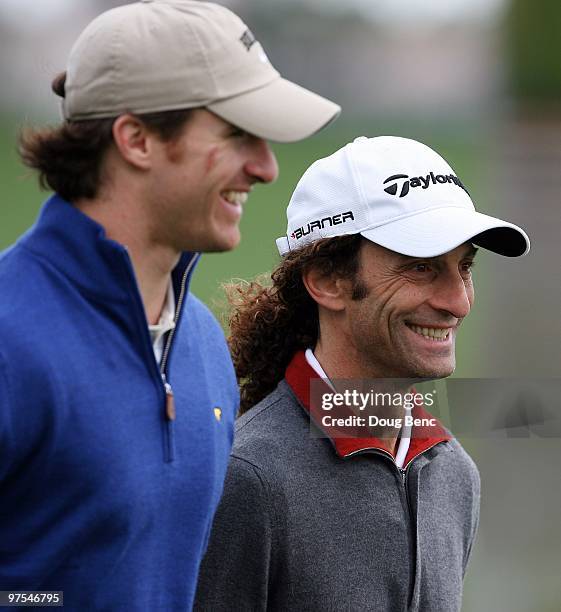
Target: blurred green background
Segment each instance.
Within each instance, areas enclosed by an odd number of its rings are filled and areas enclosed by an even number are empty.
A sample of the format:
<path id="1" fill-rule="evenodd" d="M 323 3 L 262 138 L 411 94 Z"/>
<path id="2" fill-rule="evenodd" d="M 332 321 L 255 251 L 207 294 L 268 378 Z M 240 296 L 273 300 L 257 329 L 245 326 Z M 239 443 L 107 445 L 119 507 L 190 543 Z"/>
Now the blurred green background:
<path id="1" fill-rule="evenodd" d="M 532 254 L 518 261 L 480 252 L 475 270 L 476 304 L 459 335 L 457 377 L 561 379 L 561 270 L 560 266 L 561 120 L 561 4 L 551 0 L 433 0 L 430 4 L 419 0 L 349 0 L 345 3 L 328 0 L 226 0 L 226 4 L 244 17 L 282 74 L 340 102 L 345 112 L 335 125 L 303 143 L 274 146 L 282 173 L 274 185 L 256 187 L 244 208 L 241 245 L 232 253 L 204 255 L 196 273 L 192 289 L 222 317 L 223 313 L 222 282 L 269 272 L 278 260 L 274 240 L 286 232 L 285 209 L 295 184 L 309 164 L 357 137 L 389 134 L 416 138 L 435 148 L 448 160 L 469 189 L 479 211 L 501 216 L 524 227 L 532 239 Z M 481 471 L 483 493 L 480 532 L 466 579 L 463 611 L 550 612 L 561 610 L 561 527 L 558 520 L 561 496 L 558 468 L 561 458 L 561 441 L 557 438 L 540 439 L 530 435 L 515 439 L 461 438 Z M 52 77 L 62 68 L 72 42 L 87 22 L 100 11 L 125 2 L 107 0 L 1 0 L 0 5 L 0 159 L 0 250 L 8 246 L 32 223 L 46 194 L 39 191 L 34 177 L 18 163 L 16 136 L 21 126 L 58 121 L 58 108 L 49 88 Z M 559 405 L 548 407 L 558 415 Z"/>
<path id="2" fill-rule="evenodd" d="M 372 136 L 386 134 L 416 138 L 437 149 L 457 170 L 475 200 L 484 200 L 484 182 L 481 169 L 485 152 L 478 137 L 469 125 L 442 126 L 436 122 L 426 122 L 420 126 L 410 121 L 395 122 L 365 118 L 361 120 L 340 118 L 338 122 L 323 132 L 301 143 L 285 145 L 273 144 L 281 171 L 278 179 L 273 185 L 257 185 L 245 206 L 241 225 L 242 241 L 239 247 L 230 253 L 205 254 L 199 263 L 192 285 L 193 292 L 210 306 L 227 330 L 227 307 L 221 285 L 235 278 L 248 279 L 272 270 L 279 260 L 274 239 L 286 233 L 286 207 L 293 189 L 306 168 L 316 159 L 329 155 L 354 138 L 361 135 Z M 49 194 L 40 191 L 35 174 L 20 164 L 16 144 L 19 130 L 30 122 L 4 116 L 0 121 L 0 183 L 2 187 L 2 222 L 0 228 L 0 249 L 4 249 L 32 224 L 42 203 Z M 473 368 L 478 359 L 472 352 L 473 343 L 469 334 L 462 330 L 466 337 L 460 346 L 458 375 L 477 375 Z M 477 329 L 477 322 L 470 318 L 465 325 Z M 487 202 L 486 211 L 491 212 L 492 207 Z M 485 274 L 477 283 L 484 282 Z"/>

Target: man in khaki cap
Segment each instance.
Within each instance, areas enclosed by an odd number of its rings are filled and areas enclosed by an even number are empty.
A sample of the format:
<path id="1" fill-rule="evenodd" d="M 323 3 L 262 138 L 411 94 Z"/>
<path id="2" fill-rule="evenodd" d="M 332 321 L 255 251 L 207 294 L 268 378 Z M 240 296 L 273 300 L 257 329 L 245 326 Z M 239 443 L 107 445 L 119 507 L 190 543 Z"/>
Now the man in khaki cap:
<path id="1" fill-rule="evenodd" d="M 153 0 L 122 6 L 100 15 L 81 33 L 70 54 L 66 72 L 56 78 L 52 88 L 62 97 L 63 123 L 57 127 L 24 133 L 19 146 L 24 162 L 39 171 L 41 183 L 55 190 L 32 229 L 0 257 L 0 529 L 0 590 L 65 591 L 57 599 L 71 610 L 190 610 L 200 561 L 206 547 L 212 518 L 221 494 L 238 404 L 238 388 L 222 331 L 208 310 L 187 289 L 200 251 L 226 251 L 238 244 L 241 210 L 254 183 L 274 181 L 278 167 L 266 139 L 289 142 L 305 138 L 333 120 L 340 110 L 335 104 L 281 78 L 246 25 L 229 10 L 213 4 L 187 0 Z"/>

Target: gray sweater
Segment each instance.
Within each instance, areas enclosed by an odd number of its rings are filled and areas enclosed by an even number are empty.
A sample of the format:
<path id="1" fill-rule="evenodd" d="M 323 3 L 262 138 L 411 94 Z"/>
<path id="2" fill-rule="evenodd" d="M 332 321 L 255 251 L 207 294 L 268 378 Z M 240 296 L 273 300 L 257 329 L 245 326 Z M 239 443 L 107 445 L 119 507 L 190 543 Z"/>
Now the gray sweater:
<path id="1" fill-rule="evenodd" d="M 238 420 L 234 446 L 223 495 L 212 530 L 209 546 L 201 567 L 195 610 L 212 612 L 299 611 L 453 612 L 461 609 L 462 581 L 476 532 L 479 513 L 479 476 L 474 463 L 454 438 L 438 444 L 413 459 L 404 475 L 389 457 L 373 450 L 340 457 L 329 439 L 310 437 L 310 419 L 290 386 L 283 380 L 275 391 Z"/>

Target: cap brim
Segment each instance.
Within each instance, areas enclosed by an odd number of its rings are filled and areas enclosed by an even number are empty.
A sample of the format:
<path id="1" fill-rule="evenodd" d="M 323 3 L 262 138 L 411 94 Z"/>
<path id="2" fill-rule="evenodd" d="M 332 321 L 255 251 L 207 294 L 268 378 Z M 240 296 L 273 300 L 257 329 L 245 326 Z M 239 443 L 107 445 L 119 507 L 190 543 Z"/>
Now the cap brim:
<path id="1" fill-rule="evenodd" d="M 292 142 L 304 139 L 317 132 L 337 118 L 342 110 L 337 104 L 291 82 L 279 77 L 262 87 L 228 99 L 210 104 L 206 107 L 220 117 L 252 134 L 265 139 L 280 142 Z"/>
<path id="2" fill-rule="evenodd" d="M 455 207 L 428 210 L 372 229 L 359 232 L 365 237 L 373 242 L 396 252 L 412 257 L 435 257 L 450 251 L 462 244 L 468 242 L 502 255 L 510 257 L 524 256 L 530 249 L 530 242 L 526 233 L 518 226 L 472 210 Z"/>

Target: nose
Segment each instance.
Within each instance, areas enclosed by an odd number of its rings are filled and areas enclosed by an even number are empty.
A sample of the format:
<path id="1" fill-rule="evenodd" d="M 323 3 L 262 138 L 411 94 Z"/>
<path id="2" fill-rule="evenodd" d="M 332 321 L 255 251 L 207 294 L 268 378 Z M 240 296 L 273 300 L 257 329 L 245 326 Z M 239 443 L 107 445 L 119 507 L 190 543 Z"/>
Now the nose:
<path id="1" fill-rule="evenodd" d="M 474 291 L 471 279 L 467 279 L 457 272 L 451 272 L 448 274 L 442 274 L 437 282 L 434 286 L 434 291 L 429 302 L 432 308 L 445 312 L 458 319 L 462 319 L 469 314 L 474 298 Z"/>
<path id="2" fill-rule="evenodd" d="M 260 138 L 254 137 L 252 143 L 251 154 L 244 168 L 246 173 L 257 182 L 268 183 L 275 181 L 278 175 L 278 166 L 276 158 L 267 141 Z"/>

